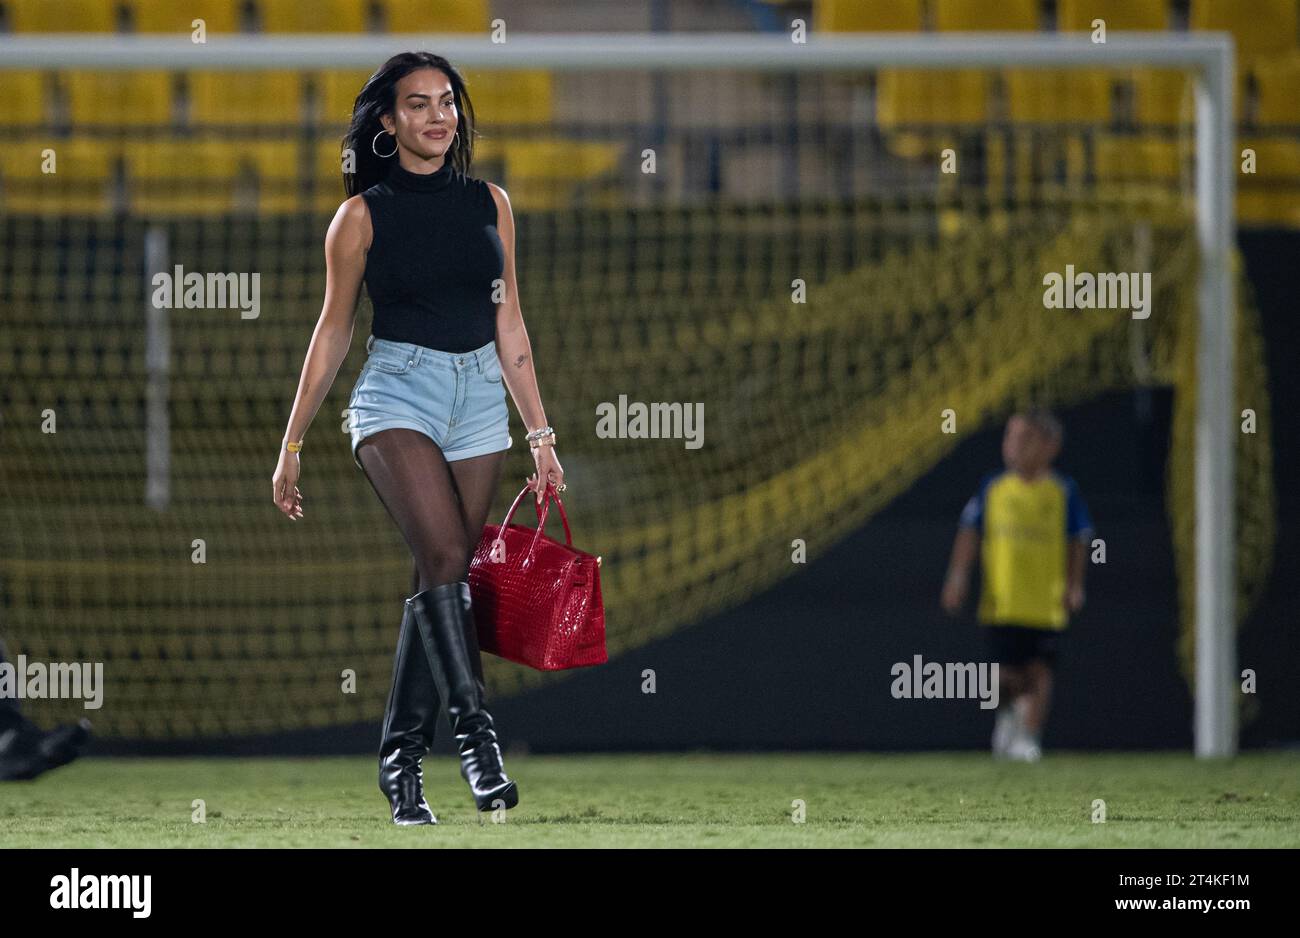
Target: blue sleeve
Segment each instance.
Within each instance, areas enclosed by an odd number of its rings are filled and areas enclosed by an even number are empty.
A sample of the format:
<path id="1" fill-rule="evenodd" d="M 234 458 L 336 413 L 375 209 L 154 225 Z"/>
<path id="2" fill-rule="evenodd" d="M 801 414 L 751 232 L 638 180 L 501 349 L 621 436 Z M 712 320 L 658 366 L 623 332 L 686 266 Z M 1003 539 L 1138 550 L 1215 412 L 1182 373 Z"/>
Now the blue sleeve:
<path id="1" fill-rule="evenodd" d="M 997 477 L 998 473 L 993 472 L 984 477 L 976 494 L 971 497 L 962 510 L 958 526 L 974 528 L 978 533 L 983 534 L 985 504 L 987 491 L 992 481 Z"/>
<path id="2" fill-rule="evenodd" d="M 1064 481 L 1067 499 L 1066 514 L 1066 534 L 1069 539 L 1089 540 L 1094 530 L 1091 518 L 1079 488 L 1072 478 L 1066 477 Z"/>

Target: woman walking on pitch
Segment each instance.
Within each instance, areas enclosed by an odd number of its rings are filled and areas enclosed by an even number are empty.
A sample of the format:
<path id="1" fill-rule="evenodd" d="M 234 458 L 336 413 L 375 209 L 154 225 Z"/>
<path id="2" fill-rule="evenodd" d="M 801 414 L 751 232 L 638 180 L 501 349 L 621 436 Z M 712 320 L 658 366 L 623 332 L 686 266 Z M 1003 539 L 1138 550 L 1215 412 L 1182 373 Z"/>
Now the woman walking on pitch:
<path id="1" fill-rule="evenodd" d="M 516 287 L 514 225 L 509 201 L 502 188 L 470 176 L 475 118 L 463 78 L 444 57 L 422 52 L 395 55 L 369 79 L 356 99 L 344 149 L 344 183 L 347 194 L 326 234 L 327 282 L 322 312 L 311 341 L 273 480 L 273 501 L 291 520 L 303 517 L 299 480 L 302 439 L 351 345 L 360 285 L 363 279 L 375 310 L 367 358 L 350 396 L 349 424 L 353 457 L 400 530 L 413 556 L 412 594 L 405 602 L 381 736 L 379 781 L 397 824 L 437 824 L 423 794 L 421 761 L 430 749 L 440 705 L 446 709 L 465 777 L 480 812 L 518 804 L 518 789 L 505 771 L 491 716 L 485 708 L 483 673 L 471 606 L 468 572 L 509 449 L 507 387 L 525 424 L 537 471 L 528 481 L 540 501 L 548 485 L 566 489 L 543 408 Z"/>

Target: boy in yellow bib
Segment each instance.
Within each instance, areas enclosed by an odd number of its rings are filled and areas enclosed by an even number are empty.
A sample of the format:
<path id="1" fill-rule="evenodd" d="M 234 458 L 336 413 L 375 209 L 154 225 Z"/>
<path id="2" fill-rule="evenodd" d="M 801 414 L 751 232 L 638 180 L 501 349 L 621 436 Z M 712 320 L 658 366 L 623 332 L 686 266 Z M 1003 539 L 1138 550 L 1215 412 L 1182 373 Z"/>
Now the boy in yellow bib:
<path id="1" fill-rule="evenodd" d="M 1006 470 L 989 474 L 964 508 L 941 598 L 942 605 L 951 614 L 959 612 L 968 594 L 970 570 L 978 553 L 983 573 L 978 618 L 988 637 L 992 659 L 999 663 L 1000 699 L 993 738 L 994 757 L 1036 762 L 1041 755 L 1041 735 L 1048 713 L 1058 640 L 1068 624 L 1068 616 L 1082 607 L 1087 546 L 1092 537 L 1092 522 L 1076 483 L 1052 469 L 1064 438 L 1060 422 L 1046 410 L 1029 410 L 1010 417 L 1001 444 Z"/>

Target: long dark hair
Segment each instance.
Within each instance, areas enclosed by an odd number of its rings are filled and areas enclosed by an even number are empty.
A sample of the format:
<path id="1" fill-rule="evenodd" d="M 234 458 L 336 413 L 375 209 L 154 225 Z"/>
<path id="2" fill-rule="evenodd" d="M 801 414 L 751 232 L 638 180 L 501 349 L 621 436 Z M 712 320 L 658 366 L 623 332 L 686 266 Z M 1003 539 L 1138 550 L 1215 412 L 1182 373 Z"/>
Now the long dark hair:
<path id="1" fill-rule="evenodd" d="M 372 144 L 377 133 L 384 130 L 380 117 L 393 111 L 396 105 L 396 86 L 403 77 L 415 70 L 433 68 L 443 71 L 450 81 L 458 117 L 458 134 L 446 156 L 454 170 L 467 174 L 472 163 L 475 128 L 474 112 L 464 79 L 446 58 L 429 52 L 404 52 L 390 58 L 369 78 L 355 100 L 349 129 L 342 143 L 342 151 L 353 151 L 355 172 L 343 172 L 344 189 L 351 197 L 384 180 L 397 157 L 383 158 L 375 154 Z"/>

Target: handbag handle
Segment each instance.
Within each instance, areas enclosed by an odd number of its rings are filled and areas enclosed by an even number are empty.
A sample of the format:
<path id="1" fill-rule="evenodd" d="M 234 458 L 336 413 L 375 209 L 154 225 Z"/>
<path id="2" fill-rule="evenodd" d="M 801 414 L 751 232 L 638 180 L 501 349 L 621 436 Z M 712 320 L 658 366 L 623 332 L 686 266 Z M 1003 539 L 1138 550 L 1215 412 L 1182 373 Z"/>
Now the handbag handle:
<path id="1" fill-rule="evenodd" d="M 550 499 L 554 499 L 559 508 L 565 534 L 567 547 L 572 547 L 572 539 L 566 511 L 560 498 L 553 485 L 548 482 L 545 491 L 545 499 L 539 506 L 535 503 L 538 519 L 538 523 L 529 548 L 524 564 L 528 564 L 538 540 L 543 533 L 549 511 Z M 530 486 L 525 485 L 511 505 L 501 525 L 503 532 L 509 525 L 524 496 L 530 491 Z"/>
<path id="2" fill-rule="evenodd" d="M 544 527 L 549 511 L 550 502 L 553 498 L 559 509 L 566 540 L 565 543 L 567 547 L 572 547 L 572 539 L 566 512 L 554 485 L 548 482 L 545 493 L 546 497 L 541 506 L 540 513 L 538 518 L 539 530 Z"/>

